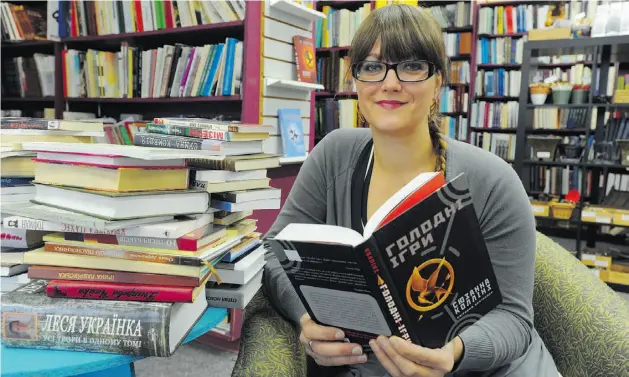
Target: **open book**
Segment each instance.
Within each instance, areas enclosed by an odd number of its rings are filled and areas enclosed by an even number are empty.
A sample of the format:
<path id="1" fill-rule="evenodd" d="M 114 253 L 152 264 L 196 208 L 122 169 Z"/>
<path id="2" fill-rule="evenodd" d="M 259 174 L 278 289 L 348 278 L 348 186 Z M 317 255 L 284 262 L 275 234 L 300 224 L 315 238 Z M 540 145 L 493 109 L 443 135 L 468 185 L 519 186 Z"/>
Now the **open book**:
<path id="1" fill-rule="evenodd" d="M 351 229 L 331 225 L 309 224 L 290 224 L 268 241 L 312 319 L 320 324 L 344 329 L 347 340 L 368 346 L 368 341 L 378 335 L 395 335 L 426 347 L 440 348 L 503 301 L 474 209 L 471 195 L 463 174 L 446 183 L 443 173 L 427 173 L 418 176 L 382 205 L 369 220 L 362 235 Z"/>

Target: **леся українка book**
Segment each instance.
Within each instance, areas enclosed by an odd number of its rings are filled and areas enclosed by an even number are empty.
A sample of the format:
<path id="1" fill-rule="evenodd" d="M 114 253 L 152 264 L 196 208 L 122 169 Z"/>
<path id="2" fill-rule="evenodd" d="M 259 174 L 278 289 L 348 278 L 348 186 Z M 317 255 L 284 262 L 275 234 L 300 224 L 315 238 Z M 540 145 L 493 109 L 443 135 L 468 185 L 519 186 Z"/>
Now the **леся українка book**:
<path id="1" fill-rule="evenodd" d="M 331 225 L 311 224 L 290 224 L 267 242 L 279 260 L 311 318 L 318 323 L 343 329 L 347 340 L 368 347 L 368 341 L 380 335 L 394 335 L 426 347 L 435 348 L 443 346 L 503 301 L 474 208 L 472 198 L 463 173 L 447 183 L 442 172 L 421 174 L 383 204 L 369 220 L 362 235 L 351 229 Z"/>

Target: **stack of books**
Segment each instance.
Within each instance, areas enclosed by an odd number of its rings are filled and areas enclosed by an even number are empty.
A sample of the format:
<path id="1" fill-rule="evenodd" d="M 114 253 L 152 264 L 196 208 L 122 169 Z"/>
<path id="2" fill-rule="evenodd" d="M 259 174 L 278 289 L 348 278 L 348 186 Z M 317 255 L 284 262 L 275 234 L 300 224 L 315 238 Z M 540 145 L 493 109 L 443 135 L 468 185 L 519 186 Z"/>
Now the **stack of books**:
<path id="1" fill-rule="evenodd" d="M 256 232 L 256 220 L 249 218 L 255 210 L 280 209 L 281 191 L 270 186 L 267 170 L 279 166 L 279 156 L 271 155 L 263 153 L 263 143 L 268 137 L 273 127 L 262 125 L 223 122 L 209 119 L 189 118 L 156 118 L 146 125 L 146 133 L 136 133 L 136 144 L 141 145 L 168 148 L 202 150 L 222 155 L 214 158 L 206 157 L 188 159 L 188 165 L 191 169 L 190 188 L 203 190 L 211 195 L 210 207 L 216 211 L 214 222 L 238 233 L 243 239 L 215 266 L 220 281 L 213 275 L 207 286 L 208 303 L 213 306 L 231 308 L 244 308 L 261 286 L 262 270 L 265 264 L 263 248 L 259 246 L 261 234 Z"/>
<path id="2" fill-rule="evenodd" d="M 213 223 L 213 211 L 209 207 L 209 196 L 206 192 L 188 189 L 190 172 L 185 157 L 199 157 L 198 153 L 186 154 L 179 150 L 118 145 L 36 142 L 23 145 L 36 153 L 34 178 L 35 198 L 29 203 L 4 204 L 2 210 L 12 216 L 6 220 L 18 229 L 40 229 L 51 233 L 43 236 L 44 247 L 24 253 L 23 263 L 30 265 L 28 275 L 31 280 L 26 286 L 2 295 L 3 341 L 7 346 L 84 350 L 150 356 L 170 356 L 206 309 L 205 284 L 213 274 L 214 266 L 236 245 L 241 243 L 243 230 L 238 227 Z"/>

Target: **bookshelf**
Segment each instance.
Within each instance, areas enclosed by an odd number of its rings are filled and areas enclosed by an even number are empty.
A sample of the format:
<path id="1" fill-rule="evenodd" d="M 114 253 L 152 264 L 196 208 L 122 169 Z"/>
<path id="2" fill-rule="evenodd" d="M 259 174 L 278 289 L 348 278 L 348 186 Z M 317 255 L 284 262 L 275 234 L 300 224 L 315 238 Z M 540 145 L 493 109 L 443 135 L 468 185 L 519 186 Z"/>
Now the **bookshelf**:
<path id="1" fill-rule="evenodd" d="M 353 35 L 358 26 L 358 20 L 362 20 L 377 6 L 386 5 L 388 1 L 316 1 L 316 8 L 327 16 L 326 21 L 320 21 L 317 25 L 316 41 L 317 69 L 320 83 L 325 87 L 312 94 L 316 115 L 312 120 L 311 129 L 315 130 L 317 143 L 328 132 L 335 128 L 356 126 L 357 120 L 355 107 L 356 97 L 355 88 L 346 73 L 349 69 L 348 51 Z M 468 1 L 418 1 L 417 4 L 431 9 L 437 20 L 441 23 L 446 46 L 446 53 L 450 62 L 450 77 L 446 78 L 447 85 L 442 88 L 440 107 L 444 132 L 450 136 L 462 140 L 467 140 L 467 119 L 470 88 L 471 64 L 474 48 L 473 3 Z M 459 36 L 466 35 L 467 41 Z"/>
<path id="2" fill-rule="evenodd" d="M 201 24 L 198 17 L 196 22 L 179 13 L 180 19 L 173 18 L 169 27 L 166 13 L 164 25 L 149 30 L 146 23 L 144 30 L 139 30 L 138 22 L 129 27 L 128 23 L 106 33 L 96 33 L 85 25 L 77 26 L 78 30 L 70 31 L 69 9 L 57 9 L 61 25 L 51 27 L 55 40 L 31 40 L 2 43 L 3 59 L 45 53 L 54 57 L 54 96 L 2 96 L 2 109 L 19 109 L 26 116 L 42 116 L 44 108 L 55 108 L 51 116 L 61 119 L 66 111 L 94 113 L 98 117 L 112 117 L 119 120 L 121 114 L 141 114 L 143 119 L 165 116 L 183 116 L 210 117 L 221 115 L 228 120 L 239 120 L 245 123 L 263 123 L 275 126 L 271 137 L 264 143 L 264 152 L 282 154 L 282 147 L 276 110 L 283 108 L 299 108 L 302 112 L 304 131 L 309 149 L 314 144 L 314 133 L 310 131 L 310 119 L 313 106 L 310 101 L 312 91 L 320 86 L 297 82 L 294 47 L 292 41 L 293 35 L 314 36 L 313 20 L 323 17 L 321 13 L 307 7 L 282 0 L 270 2 L 246 1 L 243 19 Z M 64 57 L 72 50 L 83 52 L 94 50 L 119 53 L 124 46 L 142 51 L 178 44 L 193 46 L 222 43 L 229 37 L 242 42 L 242 70 L 239 91 L 228 95 L 164 96 L 103 96 L 89 97 L 85 94 L 73 96 L 64 94 L 66 79 L 74 77 L 64 69 Z M 271 186 L 282 189 L 282 204 L 285 200 L 305 157 L 282 159 L 280 168 L 268 170 Z M 237 347 L 243 310 L 230 310 L 230 330 L 204 336 L 206 342 L 229 349 Z M 258 220 L 258 232 L 266 233 L 278 215 L 279 210 L 258 210 L 251 216 Z M 84 1 L 88 13 L 95 2 Z M 51 2 L 39 1 L 44 8 Z M 34 112 L 34 107 L 42 112 Z M 171 2 L 185 4 L 189 2 Z"/>
<path id="3" fill-rule="evenodd" d="M 551 213 L 538 216 L 538 225 L 550 233 L 565 232 L 569 229 L 576 242 L 575 246 L 576 256 L 587 264 L 597 251 L 597 244 L 601 242 L 626 244 L 622 234 L 627 225 L 622 221 L 625 205 L 614 200 L 614 196 L 629 191 L 626 182 L 629 167 L 622 158 L 618 131 L 613 131 L 614 119 L 623 119 L 629 106 L 625 103 L 613 103 L 614 86 L 618 76 L 625 76 L 629 71 L 629 41 L 623 36 L 541 41 L 531 41 L 524 44 L 518 115 L 518 125 L 516 133 L 516 156 L 514 166 L 534 203 L 535 208 L 543 207 L 547 200 L 554 198 L 561 201 L 570 189 L 579 191 L 580 199 L 568 218 L 557 218 Z M 539 105 L 531 104 L 529 86 L 538 67 L 537 58 L 559 51 L 568 54 L 587 55 L 591 61 L 591 83 L 584 103 L 553 104 L 552 98 L 547 98 L 546 103 Z M 536 115 L 544 111 L 563 112 L 580 121 L 567 128 L 563 126 L 558 129 L 536 129 Z M 626 286 L 629 282 L 629 274 L 613 270 L 617 257 L 610 253 L 612 270 L 599 272 L 599 276 L 605 281 Z M 548 137 L 559 137 L 560 147 L 542 147 L 529 137 L 533 135 Z M 568 157 L 566 144 L 579 152 Z M 581 118 L 574 116 L 569 113 L 582 112 Z M 545 155 L 546 150 L 551 151 L 550 156 Z M 548 177 L 544 181 L 539 175 Z M 606 153 L 613 149 L 615 153 Z"/>

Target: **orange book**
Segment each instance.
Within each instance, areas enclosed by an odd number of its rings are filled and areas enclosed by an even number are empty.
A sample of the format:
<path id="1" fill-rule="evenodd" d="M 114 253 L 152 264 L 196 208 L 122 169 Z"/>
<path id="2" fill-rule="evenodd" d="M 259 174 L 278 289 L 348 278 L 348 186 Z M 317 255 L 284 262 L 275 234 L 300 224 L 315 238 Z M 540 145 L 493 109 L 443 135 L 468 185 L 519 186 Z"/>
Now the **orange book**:
<path id="1" fill-rule="evenodd" d="M 301 36 L 294 36 L 293 39 L 296 61 L 297 69 L 297 75 L 298 81 L 310 83 L 317 83 L 316 62 L 313 39 Z"/>

